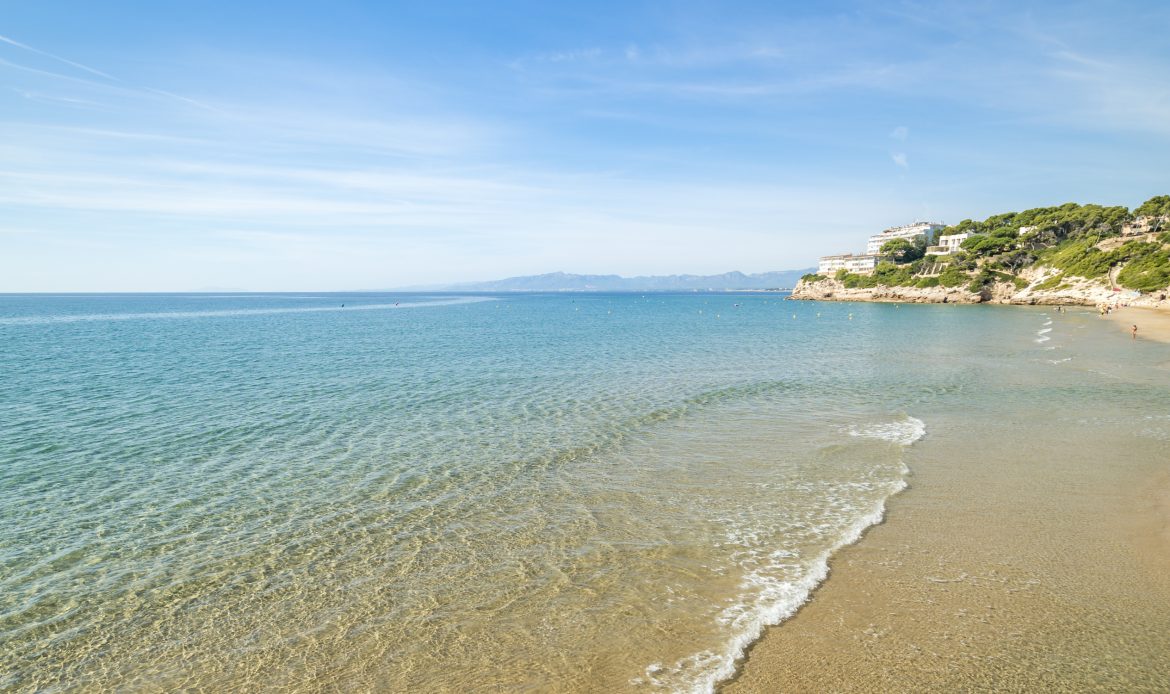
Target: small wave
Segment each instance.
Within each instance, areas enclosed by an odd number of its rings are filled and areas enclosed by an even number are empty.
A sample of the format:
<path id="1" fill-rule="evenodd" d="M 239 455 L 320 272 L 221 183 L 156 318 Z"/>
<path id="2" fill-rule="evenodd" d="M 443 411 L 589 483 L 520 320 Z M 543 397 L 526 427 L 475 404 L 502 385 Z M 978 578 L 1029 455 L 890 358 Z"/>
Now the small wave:
<path id="1" fill-rule="evenodd" d="M 743 579 L 744 587 L 758 590 L 750 602 L 738 601 L 724 608 L 716 619 L 722 623 L 732 625 L 734 632 L 722 651 L 705 650 L 691 655 L 668 667 L 658 662 L 645 667 L 642 675 L 631 680 L 631 684 L 675 691 L 712 693 L 718 684 L 735 674 L 736 663 L 752 643 L 759 639 L 766 627 L 780 623 L 793 616 L 808 600 L 813 591 L 828 577 L 830 560 L 837 551 L 858 541 L 867 529 L 883 521 L 887 499 L 908 487 L 905 478 L 910 469 L 902 462 L 899 478 L 889 483 L 886 496 L 876 502 L 842 532 L 829 548 L 811 559 L 804 574 L 796 580 L 783 580 L 768 574 L 769 560 L 787 563 L 794 558 L 793 553 L 781 549 L 757 558 L 763 561 L 763 566 L 748 573 Z M 849 430 L 851 436 L 880 439 L 906 446 L 911 445 L 925 435 L 926 427 L 921 420 L 908 416 L 901 420 L 877 423 Z M 680 687 L 679 675 L 688 672 L 695 674 L 685 675 Z"/>
<path id="2" fill-rule="evenodd" d="M 1048 333 L 1052 331 L 1052 328 L 1043 328 L 1037 332 L 1038 335 L 1042 335 Z"/>
<path id="3" fill-rule="evenodd" d="M 764 571 L 754 571 L 745 576 L 744 583 L 760 589 L 759 597 L 752 603 L 737 602 L 725 608 L 717 618 L 721 622 L 733 625 L 737 629 L 721 654 L 707 649 L 687 657 L 668 667 L 656 662 L 644 669 L 643 676 L 632 679 L 631 684 L 648 684 L 655 688 L 706 694 L 715 691 L 717 684 L 735 674 L 736 663 L 744 654 L 749 646 L 761 637 L 766 627 L 778 624 L 792 617 L 808 601 L 811 594 L 829 576 L 829 562 L 837 551 L 858 541 L 867 529 L 883 521 L 887 500 L 907 487 L 904 477 L 910 470 L 902 465 L 902 477 L 890 485 L 888 495 L 876 503 L 844 531 L 837 541 L 811 561 L 805 574 L 795 581 L 787 581 L 768 576 Z M 680 672 L 695 672 L 681 688 L 676 678 Z"/>
<path id="4" fill-rule="evenodd" d="M 880 439 L 906 446 L 913 444 L 925 435 L 926 429 L 924 422 L 914 417 L 907 417 L 902 420 L 890 422 L 875 423 L 861 427 L 855 427 L 849 430 L 849 436 Z"/>
<path id="5" fill-rule="evenodd" d="M 1046 336 L 1041 336 L 1034 340 L 1036 343 L 1041 344 L 1050 340 L 1050 337 Z"/>
<path id="6" fill-rule="evenodd" d="M 34 325 L 81 322 L 86 321 L 113 321 L 228 317 L 344 311 L 363 311 L 445 306 L 495 300 L 490 297 L 463 297 L 443 300 L 416 302 L 408 302 L 356 305 L 347 307 L 337 306 L 219 310 L 130 313 L 81 314 L 50 316 L 35 316 L 0 318 L 0 325 Z"/>

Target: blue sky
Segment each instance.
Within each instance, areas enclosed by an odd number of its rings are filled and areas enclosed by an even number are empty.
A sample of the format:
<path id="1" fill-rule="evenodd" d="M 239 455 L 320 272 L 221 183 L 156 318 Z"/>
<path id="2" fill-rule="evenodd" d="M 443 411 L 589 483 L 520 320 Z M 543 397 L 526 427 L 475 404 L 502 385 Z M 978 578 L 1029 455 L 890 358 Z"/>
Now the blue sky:
<path id="1" fill-rule="evenodd" d="M 0 291 L 179 291 L 218 287 L 258 290 L 344 290 L 472 280 L 554 271 L 632 274 L 748 272 L 807 267 L 821 254 L 862 249 L 864 235 L 918 218 L 947 221 L 1069 201 L 1135 206 L 1153 195 L 1170 193 L 1170 3 L 1002 3 L 429 2 L 69 3 L 5 3 L 0 27 Z"/>

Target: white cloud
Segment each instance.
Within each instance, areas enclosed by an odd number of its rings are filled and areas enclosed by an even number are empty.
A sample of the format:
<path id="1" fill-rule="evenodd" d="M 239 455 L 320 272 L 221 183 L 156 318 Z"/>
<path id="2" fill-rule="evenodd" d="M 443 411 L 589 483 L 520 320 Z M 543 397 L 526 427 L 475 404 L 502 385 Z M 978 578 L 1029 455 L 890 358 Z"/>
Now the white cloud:
<path id="1" fill-rule="evenodd" d="M 908 159 L 906 153 L 899 152 L 895 152 L 890 154 L 892 161 L 898 166 L 905 169 L 909 169 Z"/>
<path id="2" fill-rule="evenodd" d="M 568 63 L 582 61 L 589 61 L 599 59 L 603 54 L 602 48 L 596 47 L 591 47 L 589 48 L 561 51 L 539 54 L 533 58 L 537 61 L 553 63 Z"/>
<path id="3" fill-rule="evenodd" d="M 109 80 L 118 81 L 117 79 L 106 73 L 91 67 L 64 58 L 48 52 L 40 50 L 4 36 L 0 34 L 0 42 L 8 44 L 33 53 L 50 58 L 62 63 L 104 78 Z"/>
<path id="4" fill-rule="evenodd" d="M 890 138 L 901 141 L 906 141 L 909 136 L 909 128 L 906 126 L 897 126 L 889 135 Z"/>

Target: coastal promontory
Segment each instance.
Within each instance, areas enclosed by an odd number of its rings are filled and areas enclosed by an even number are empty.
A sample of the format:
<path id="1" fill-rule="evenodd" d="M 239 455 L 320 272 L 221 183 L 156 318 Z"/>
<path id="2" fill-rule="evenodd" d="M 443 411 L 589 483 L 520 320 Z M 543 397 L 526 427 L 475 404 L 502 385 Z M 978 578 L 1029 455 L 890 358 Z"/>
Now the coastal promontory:
<path id="1" fill-rule="evenodd" d="M 1135 209 L 1072 204 L 995 215 L 980 222 L 969 220 L 937 230 L 924 225 L 921 233 L 893 238 L 881 245 L 878 253 L 824 257 L 817 273 L 805 275 L 794 289 L 791 299 L 830 301 L 881 301 L 907 303 L 976 303 L 1170 307 L 1170 196 L 1156 196 Z"/>

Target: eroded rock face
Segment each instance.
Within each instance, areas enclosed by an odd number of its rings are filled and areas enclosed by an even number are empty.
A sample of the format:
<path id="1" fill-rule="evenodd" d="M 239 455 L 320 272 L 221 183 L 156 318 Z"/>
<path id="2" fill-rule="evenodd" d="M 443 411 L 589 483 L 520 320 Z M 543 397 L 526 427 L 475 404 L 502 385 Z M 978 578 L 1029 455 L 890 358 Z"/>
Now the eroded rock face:
<path id="1" fill-rule="evenodd" d="M 905 287 L 846 288 L 842 282 L 829 278 L 814 282 L 800 281 L 789 298 L 799 300 L 892 302 L 901 303 L 982 303 L 1037 305 L 1122 305 L 1151 308 L 1170 309 L 1170 290 L 1137 295 L 1133 292 L 1114 287 L 1107 278 L 1089 279 L 1074 277 L 1063 277 L 1055 286 L 1045 289 L 1035 289 L 1060 273 L 1055 269 L 1041 266 L 1025 270 L 1020 277 L 1029 284 L 1021 289 L 1008 282 L 998 282 L 977 293 L 970 292 L 966 286 L 921 288 Z"/>
<path id="2" fill-rule="evenodd" d="M 933 287 L 929 288 L 880 286 L 872 288 L 846 288 L 841 281 L 833 279 L 826 279 L 815 282 L 800 281 L 794 289 L 790 298 L 794 299 L 832 301 L 862 301 L 908 303 L 980 303 L 985 299 L 979 294 L 970 292 L 964 287 Z"/>

